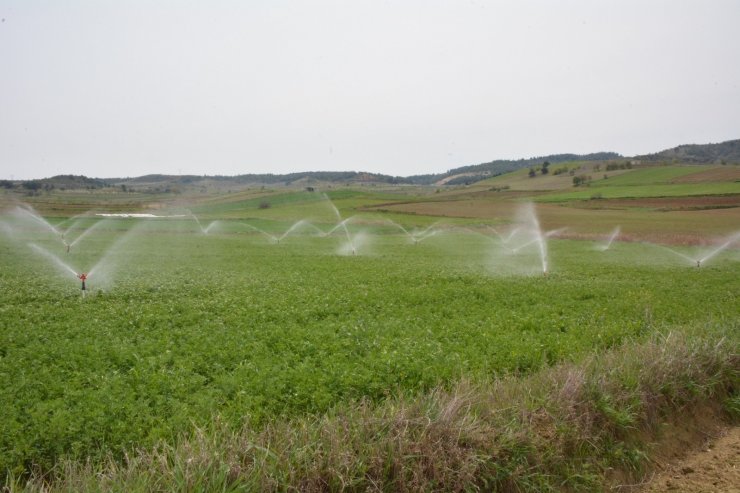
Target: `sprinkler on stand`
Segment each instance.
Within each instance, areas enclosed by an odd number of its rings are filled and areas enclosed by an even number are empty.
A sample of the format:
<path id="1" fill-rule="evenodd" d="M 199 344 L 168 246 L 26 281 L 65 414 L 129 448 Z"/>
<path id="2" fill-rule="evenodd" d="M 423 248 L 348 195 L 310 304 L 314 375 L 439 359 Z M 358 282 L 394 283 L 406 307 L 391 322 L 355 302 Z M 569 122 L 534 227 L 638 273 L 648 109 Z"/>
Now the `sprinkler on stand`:
<path id="1" fill-rule="evenodd" d="M 696 260 L 696 267 L 699 268 L 701 267 L 701 260 Z"/>
<path id="2" fill-rule="evenodd" d="M 87 274 L 83 273 L 79 273 L 81 274 L 78 274 L 78 277 L 81 281 L 81 287 L 82 297 L 84 298 L 86 295 L 86 284 Z"/>

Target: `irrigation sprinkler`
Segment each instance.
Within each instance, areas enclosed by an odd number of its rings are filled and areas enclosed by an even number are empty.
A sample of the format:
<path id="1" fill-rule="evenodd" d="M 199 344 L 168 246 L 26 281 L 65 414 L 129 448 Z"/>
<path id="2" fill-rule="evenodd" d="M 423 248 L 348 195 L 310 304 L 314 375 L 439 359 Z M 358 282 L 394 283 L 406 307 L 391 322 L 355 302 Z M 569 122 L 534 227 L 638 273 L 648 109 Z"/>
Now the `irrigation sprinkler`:
<path id="1" fill-rule="evenodd" d="M 82 297 L 85 298 L 86 294 L 86 284 L 87 276 L 85 273 L 81 273 L 77 275 L 79 276 L 78 277 L 81 281 L 81 287 Z"/>

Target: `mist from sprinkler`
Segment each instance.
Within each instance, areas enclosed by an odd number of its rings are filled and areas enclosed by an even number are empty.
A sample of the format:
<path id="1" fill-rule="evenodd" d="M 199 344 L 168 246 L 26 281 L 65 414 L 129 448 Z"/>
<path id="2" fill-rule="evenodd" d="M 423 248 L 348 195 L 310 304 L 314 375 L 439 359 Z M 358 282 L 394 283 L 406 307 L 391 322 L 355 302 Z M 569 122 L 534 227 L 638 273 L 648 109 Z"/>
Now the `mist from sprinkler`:
<path id="1" fill-rule="evenodd" d="M 306 229 L 310 229 L 316 232 L 321 235 L 325 234 L 321 229 L 304 219 L 298 221 L 289 227 L 281 236 L 277 238 L 277 243 L 279 243 L 284 239 L 298 231 Z"/>
<path id="2" fill-rule="evenodd" d="M 70 247 L 74 247 L 76 245 L 88 235 L 93 232 L 101 226 L 107 220 L 97 220 L 94 224 L 86 229 L 70 243 L 69 242 L 67 250 L 68 252 Z M 62 240 L 66 243 L 66 237 Z"/>
<path id="3" fill-rule="evenodd" d="M 390 219 L 386 218 L 385 217 L 384 222 L 389 224 L 394 227 L 395 227 L 401 231 L 409 240 L 410 241 L 414 241 L 413 235 L 404 227 L 400 224 Z"/>
<path id="4" fill-rule="evenodd" d="M 706 255 L 699 259 L 697 259 L 697 267 L 701 267 L 701 264 L 703 264 L 731 246 L 734 243 L 740 240 L 740 230 L 732 235 L 716 248 L 707 253 Z"/>
<path id="5" fill-rule="evenodd" d="M 213 221 L 203 230 L 204 234 L 208 235 L 212 229 L 216 226 L 220 224 L 220 221 L 216 220 L 214 221 Z"/>
<path id="6" fill-rule="evenodd" d="M 502 242 L 504 242 L 504 238 L 502 234 L 495 228 L 489 225 L 486 225 L 486 228 L 490 231 Z"/>
<path id="7" fill-rule="evenodd" d="M 66 232 L 75 227 L 78 222 L 88 216 L 87 211 L 86 213 L 78 214 L 70 217 L 61 221 L 54 226 L 58 230 L 64 230 L 66 234 Z M 73 223 L 66 227 L 65 226 L 69 222 Z"/>
<path id="8" fill-rule="evenodd" d="M 324 197 L 328 202 L 334 213 L 339 223 L 338 225 L 342 228 L 345 234 L 347 242 L 351 249 L 352 255 L 356 255 L 357 251 L 351 236 L 347 227 L 347 222 L 350 218 L 344 220 L 341 215 L 338 209 L 327 195 L 323 194 Z M 327 236 L 337 229 L 335 226 L 327 235 Z"/>
<path id="9" fill-rule="evenodd" d="M 27 245 L 34 251 L 52 262 L 57 268 L 63 272 L 71 275 L 73 279 L 77 279 L 78 275 L 77 271 L 69 265 L 60 259 L 59 257 L 40 246 L 34 243 L 28 243 Z"/>
<path id="10" fill-rule="evenodd" d="M 436 227 L 441 221 L 436 221 L 425 229 L 421 231 L 415 231 L 412 235 L 413 240 L 415 245 L 431 237 L 437 235 L 438 231 Z"/>
<path id="11" fill-rule="evenodd" d="M 616 226 L 615 228 L 610 235 L 609 239 L 605 245 L 599 248 L 600 251 L 606 251 L 610 249 L 612 244 L 619 235 L 621 233 L 621 229 L 620 226 Z"/>
<path id="12" fill-rule="evenodd" d="M 27 205 L 23 207 L 18 206 L 15 210 L 17 217 L 24 217 L 32 219 L 43 226 L 47 229 L 60 241 L 66 246 L 63 236 L 64 236 L 59 230 L 43 218 L 34 210 L 29 206 Z"/>
<path id="13" fill-rule="evenodd" d="M 740 239 L 740 231 L 738 231 L 728 237 L 716 247 L 710 250 L 700 257 L 692 257 L 676 250 L 663 245 L 648 243 L 648 244 L 669 252 L 685 260 L 689 263 L 696 266 L 698 268 L 700 268 L 712 259 L 727 249 Z"/>
<path id="14" fill-rule="evenodd" d="M 507 245 L 522 236 L 522 242 L 517 246 L 512 247 L 506 246 L 510 253 L 515 254 L 532 245 L 536 245 L 540 263 L 540 269 L 544 277 L 548 275 L 549 267 L 549 263 L 547 243 L 547 238 L 562 232 L 564 228 L 543 232 L 533 203 L 527 203 L 519 208 L 516 215 L 518 220 L 519 225 L 510 233 L 508 238 L 503 243 Z"/>
<path id="15" fill-rule="evenodd" d="M 550 267 L 547 239 L 561 233 L 565 228 L 543 231 L 533 204 L 527 204 L 519 210 L 519 224 L 506 233 L 501 232 L 491 226 L 485 225 L 486 229 L 493 234 L 487 235 L 478 230 L 465 227 L 455 228 L 445 231 L 462 230 L 483 236 L 513 254 L 518 254 L 532 245 L 536 246 L 541 273 L 546 277 L 549 273 Z M 346 243 L 341 251 L 345 254 L 357 255 L 362 233 L 351 235 L 347 224 L 357 217 L 343 218 L 334 204 L 326 197 L 338 221 L 327 233 L 305 219 L 294 222 L 282 235 L 276 236 L 245 222 L 231 223 L 258 232 L 277 244 L 300 231 L 309 230 L 319 235 L 328 236 L 339 230 L 343 231 Z M 15 214 L 21 220 L 32 221 L 51 233 L 62 242 L 67 252 L 101 227 L 105 220 L 96 221 L 70 242 L 65 236 L 82 219 L 78 218 L 63 232 L 28 207 L 16 207 Z M 647 243 L 652 246 L 667 251 L 699 268 L 722 253 L 740 239 L 740 230 L 701 255 L 691 256 L 670 247 L 658 244 Z M 136 224 L 105 251 L 97 263 L 84 275 L 86 280 L 91 277 L 97 279 L 108 274 L 113 267 L 110 256 L 120 249 L 123 242 L 127 241 L 138 228 Z M 77 270 L 50 251 L 36 243 L 30 242 L 26 245 L 53 264 L 58 270 L 75 279 L 82 280 Z M 417 244 L 442 232 L 438 227 L 438 221 L 420 231 L 412 231 L 389 219 L 382 220 L 397 229 L 407 238 Z M 213 221 L 205 229 L 192 212 L 190 215 L 205 235 L 224 223 L 220 220 Z M 600 250 L 604 251 L 609 250 L 622 231 L 618 225 L 610 234 L 606 243 Z M 17 232 L 11 224 L 0 220 L 0 232 L 4 232 L 11 238 L 17 237 Z"/>
<path id="16" fill-rule="evenodd" d="M 26 243 L 29 248 L 49 261 L 62 273 L 69 278 L 82 281 L 82 285 L 83 297 L 87 289 L 86 282 L 88 278 L 105 279 L 104 273 L 112 268 L 111 256 L 116 252 L 134 235 L 138 228 L 143 223 L 139 223 L 127 231 L 112 244 L 103 254 L 97 262 L 87 273 L 79 272 L 69 264 L 64 261 L 58 256 L 37 244 L 32 242 Z"/>
<path id="17" fill-rule="evenodd" d="M 196 215 L 190 211 L 189 210 L 187 211 L 189 215 L 196 223 L 200 230 L 202 234 L 206 235 L 207 234 L 207 230 L 203 227 L 200 221 Z"/>

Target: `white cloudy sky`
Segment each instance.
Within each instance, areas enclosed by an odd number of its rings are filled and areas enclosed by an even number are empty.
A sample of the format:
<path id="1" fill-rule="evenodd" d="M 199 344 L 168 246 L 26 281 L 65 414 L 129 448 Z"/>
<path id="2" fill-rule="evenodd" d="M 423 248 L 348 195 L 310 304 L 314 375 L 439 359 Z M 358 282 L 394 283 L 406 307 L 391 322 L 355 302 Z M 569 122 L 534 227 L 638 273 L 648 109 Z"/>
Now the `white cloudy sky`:
<path id="1" fill-rule="evenodd" d="M 698 0 L 447 1 L 437 0 L 200 1 L 0 0 L 0 178 L 35 178 L 68 173 L 100 177 L 133 176 L 150 173 L 230 174 L 316 170 L 363 170 L 399 175 L 440 172 L 454 167 L 502 158 L 517 158 L 564 152 L 614 151 L 627 155 L 652 152 L 684 143 L 718 142 L 740 137 L 740 1 Z"/>

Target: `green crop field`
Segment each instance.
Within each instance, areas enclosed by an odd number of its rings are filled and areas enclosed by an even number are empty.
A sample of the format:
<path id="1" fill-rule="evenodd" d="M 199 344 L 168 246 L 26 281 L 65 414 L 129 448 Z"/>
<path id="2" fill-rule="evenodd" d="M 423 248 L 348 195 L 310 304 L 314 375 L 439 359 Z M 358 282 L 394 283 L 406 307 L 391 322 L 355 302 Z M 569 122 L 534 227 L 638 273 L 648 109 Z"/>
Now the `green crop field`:
<path id="1" fill-rule="evenodd" d="M 48 468 L 62 457 L 99 457 L 178 436 L 194 425 L 205 426 L 217 415 L 234 427 L 247 423 L 257 426 L 270 418 L 323 412 L 344 402 L 367 398 L 378 401 L 393 392 L 412 393 L 455 382 L 461 377 L 484 380 L 508 373 L 526 373 L 563 360 L 578 360 L 583 354 L 679 327 L 738 329 L 739 252 L 728 248 L 700 270 L 682 256 L 699 259 L 708 249 L 676 249 L 640 244 L 614 244 L 607 252 L 597 249 L 602 243 L 553 240 L 547 244 L 548 277 L 542 277 L 543 259 L 537 245 L 510 246 L 478 224 L 477 230 L 447 229 L 416 243 L 393 223 L 348 223 L 348 231 L 321 236 L 333 223 L 324 223 L 273 242 L 290 224 L 266 219 L 253 223 L 267 234 L 234 226 L 238 223 L 226 221 L 206 236 L 192 218 L 78 220 L 64 238 L 70 242 L 94 226 L 67 254 L 64 245 L 39 222 L 22 216 L 6 219 L 2 243 L 0 360 L 1 398 L 0 468 L 20 473 L 32 464 Z M 88 281 L 88 296 L 82 299 L 77 281 L 64 265 L 79 273 L 97 266 Z M 293 207 L 295 195 L 272 197 L 276 209 Z M 342 247 L 350 237 L 357 255 Z"/>
<path id="2" fill-rule="evenodd" d="M 218 423 L 233 430 L 330 413 L 367 401 L 380 407 L 389 397 L 422 395 L 457 385 L 460 380 L 485 384 L 507 376 L 525 377 L 551 367 L 673 332 L 718 334 L 738 346 L 740 255 L 735 209 L 673 213 L 575 209 L 552 204 L 527 205 L 518 194 L 438 194 L 413 187 L 394 190 L 331 190 L 326 192 L 255 190 L 203 197 L 189 205 L 178 197 L 160 201 L 151 218 L 76 216 L 78 205 L 65 210 L 58 195 L 35 203 L 48 211 L 45 219 L 27 206 L 7 207 L 0 219 L 0 403 L 0 469 L 10 478 L 24 477 L 33 471 L 53 471 L 60 461 L 116 461 L 132 451 L 168 443 Z M 695 190 L 716 184 L 593 187 L 583 192 L 684 186 Z M 76 274 L 88 273 L 84 298 Z M 92 209 L 106 210 L 102 195 Z M 658 232 L 663 243 L 647 243 Z"/>

